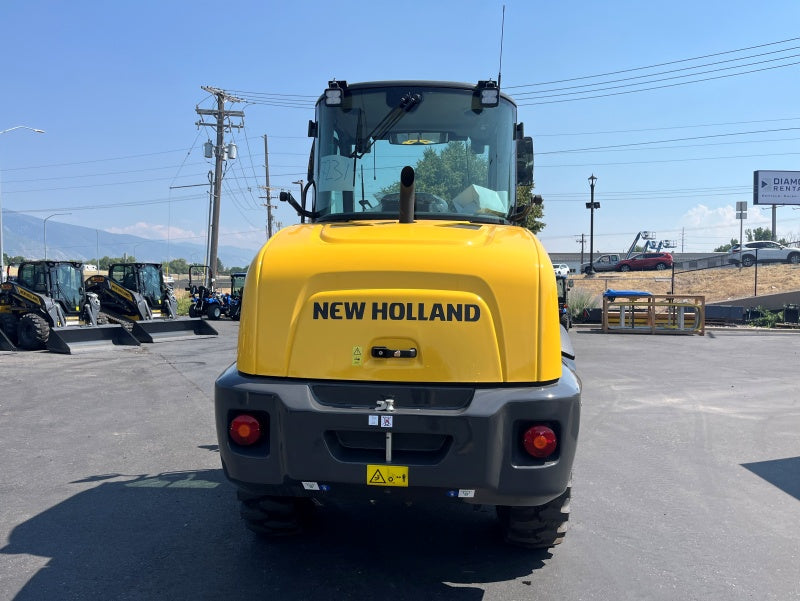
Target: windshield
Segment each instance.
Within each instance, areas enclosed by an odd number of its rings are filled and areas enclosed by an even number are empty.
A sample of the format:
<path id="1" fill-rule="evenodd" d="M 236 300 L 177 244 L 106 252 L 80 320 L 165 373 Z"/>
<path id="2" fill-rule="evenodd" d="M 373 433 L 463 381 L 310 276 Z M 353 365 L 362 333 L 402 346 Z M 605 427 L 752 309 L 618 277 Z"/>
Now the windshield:
<path id="1" fill-rule="evenodd" d="M 141 276 L 142 288 L 140 293 L 148 299 L 151 306 L 157 303 L 161 296 L 161 275 L 158 266 L 152 265 L 143 265 L 141 268 Z"/>
<path id="2" fill-rule="evenodd" d="M 81 301 L 82 273 L 80 268 L 70 264 L 58 264 L 56 268 L 56 283 L 57 289 L 54 298 L 63 302 L 66 306 L 67 311 L 73 310 L 80 311 Z"/>
<path id="3" fill-rule="evenodd" d="M 349 87 L 342 106 L 326 106 L 323 101 L 317 106 L 318 137 L 315 143 L 315 165 L 316 193 L 314 209 L 322 220 L 347 219 L 394 219 L 399 214 L 400 171 L 407 165 L 415 169 L 416 219 L 433 218 L 501 221 L 507 216 L 515 198 L 514 105 L 502 96 L 497 107 L 481 107 L 473 88 L 413 85 Z"/>

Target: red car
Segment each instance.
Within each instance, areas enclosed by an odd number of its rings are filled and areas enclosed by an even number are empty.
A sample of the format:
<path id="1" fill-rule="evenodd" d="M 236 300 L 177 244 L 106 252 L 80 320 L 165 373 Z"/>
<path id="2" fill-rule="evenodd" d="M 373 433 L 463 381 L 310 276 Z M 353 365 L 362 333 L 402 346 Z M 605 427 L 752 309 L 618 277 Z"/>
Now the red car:
<path id="1" fill-rule="evenodd" d="M 621 260 L 616 266 L 616 271 L 625 272 L 635 270 L 664 270 L 672 267 L 673 263 L 673 258 L 670 253 L 660 252 L 652 252 L 648 253 L 641 253 L 628 259 Z"/>

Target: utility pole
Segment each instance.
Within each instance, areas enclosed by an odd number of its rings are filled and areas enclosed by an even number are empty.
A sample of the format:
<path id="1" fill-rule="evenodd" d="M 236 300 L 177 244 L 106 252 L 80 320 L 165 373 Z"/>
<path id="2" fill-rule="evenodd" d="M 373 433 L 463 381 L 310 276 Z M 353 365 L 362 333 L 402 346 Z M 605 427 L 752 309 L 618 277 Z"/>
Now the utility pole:
<path id="1" fill-rule="evenodd" d="M 580 243 L 581 247 L 581 251 L 580 264 L 582 265 L 584 261 L 584 252 L 585 238 L 585 234 L 582 233 L 579 237 L 576 238 L 576 242 Z"/>
<path id="2" fill-rule="evenodd" d="M 271 203 L 271 195 L 270 178 L 269 165 L 268 142 L 268 137 L 265 133 L 264 138 L 265 170 L 265 182 L 266 202 L 265 206 L 267 210 L 267 239 L 269 240 L 273 234 L 273 220 L 272 209 L 275 208 Z"/>
<path id="3" fill-rule="evenodd" d="M 208 86 L 200 86 L 203 90 L 215 96 L 217 101 L 217 109 L 201 109 L 196 106 L 196 113 L 202 117 L 195 125 L 214 127 L 216 131 L 216 144 L 206 143 L 205 148 L 205 156 L 210 159 L 213 151 L 215 158 L 215 164 L 213 194 L 213 205 L 210 242 L 209 247 L 209 269 L 210 287 L 214 288 L 216 278 L 218 246 L 221 190 L 223 174 L 223 161 L 236 158 L 236 146 L 231 143 L 225 147 L 224 140 L 225 130 L 230 131 L 234 128 L 243 128 L 244 111 L 225 110 L 225 102 L 243 102 L 242 100 L 228 94 L 223 90 Z M 215 121 L 207 123 L 202 119 L 206 116 L 213 117 Z M 237 124 L 231 122 L 230 117 L 240 118 L 241 122 Z"/>

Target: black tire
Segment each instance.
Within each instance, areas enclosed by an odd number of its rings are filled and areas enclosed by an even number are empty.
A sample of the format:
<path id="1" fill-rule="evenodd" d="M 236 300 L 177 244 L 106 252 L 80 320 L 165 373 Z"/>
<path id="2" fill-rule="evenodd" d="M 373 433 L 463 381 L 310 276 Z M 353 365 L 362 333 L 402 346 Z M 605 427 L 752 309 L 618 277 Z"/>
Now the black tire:
<path id="1" fill-rule="evenodd" d="M 750 267 L 754 265 L 755 264 L 755 260 L 754 256 L 746 255 L 742 257 L 741 262 L 742 266 L 746 267 Z"/>
<path id="2" fill-rule="evenodd" d="M 7 313 L 2 313 L 0 316 L 0 330 L 10 339 L 12 343 L 16 344 L 17 334 L 17 319 L 13 314 Z"/>
<path id="3" fill-rule="evenodd" d="M 188 313 L 190 318 L 195 318 L 199 316 L 195 305 L 193 304 L 189 306 L 189 308 Z"/>
<path id="4" fill-rule="evenodd" d="M 45 348 L 49 337 L 50 329 L 49 325 L 43 317 L 34 313 L 26 313 L 19 321 L 17 329 L 17 337 L 19 346 L 24 349 L 29 350 L 37 350 Z"/>
<path id="5" fill-rule="evenodd" d="M 216 320 L 220 319 L 221 313 L 221 309 L 219 305 L 215 303 L 208 305 L 206 311 L 206 315 L 209 319 Z"/>
<path id="6" fill-rule="evenodd" d="M 795 265 L 800 264 L 800 253 L 792 253 L 788 256 L 787 261 L 789 264 L 793 264 Z"/>
<path id="7" fill-rule="evenodd" d="M 658 263 L 657 265 L 656 263 L 655 269 L 659 271 L 662 271 L 667 269 L 667 265 L 664 263 Z"/>
<path id="8" fill-rule="evenodd" d="M 567 488 L 564 493 L 552 501 L 541 506 L 521 507 L 497 506 L 497 512 L 505 542 L 527 548 L 547 548 L 560 544 L 564 539 L 566 532 L 570 509 L 571 488 Z"/>
<path id="9" fill-rule="evenodd" d="M 630 266 L 628 265 L 623 265 L 618 268 L 618 270 L 621 272 L 627 272 L 631 270 Z"/>
<path id="10" fill-rule="evenodd" d="M 313 505 L 310 499 L 300 498 L 256 495 L 238 489 L 237 494 L 240 505 L 240 514 L 247 528 L 261 537 L 274 538 L 295 535 L 303 531 L 308 524 L 313 510 Z"/>

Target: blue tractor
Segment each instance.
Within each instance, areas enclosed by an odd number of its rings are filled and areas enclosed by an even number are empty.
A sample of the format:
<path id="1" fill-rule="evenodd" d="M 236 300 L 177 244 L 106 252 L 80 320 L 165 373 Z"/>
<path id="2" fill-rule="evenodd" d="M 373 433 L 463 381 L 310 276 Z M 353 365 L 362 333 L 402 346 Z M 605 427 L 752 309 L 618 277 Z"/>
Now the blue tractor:
<path id="1" fill-rule="evenodd" d="M 210 280 L 210 270 L 208 266 L 200 265 L 190 265 L 189 270 L 189 285 L 186 289 L 191 295 L 191 303 L 189 307 L 189 317 L 206 317 L 212 320 L 218 320 L 223 315 L 227 315 L 230 309 L 230 295 L 217 292 Z"/>

